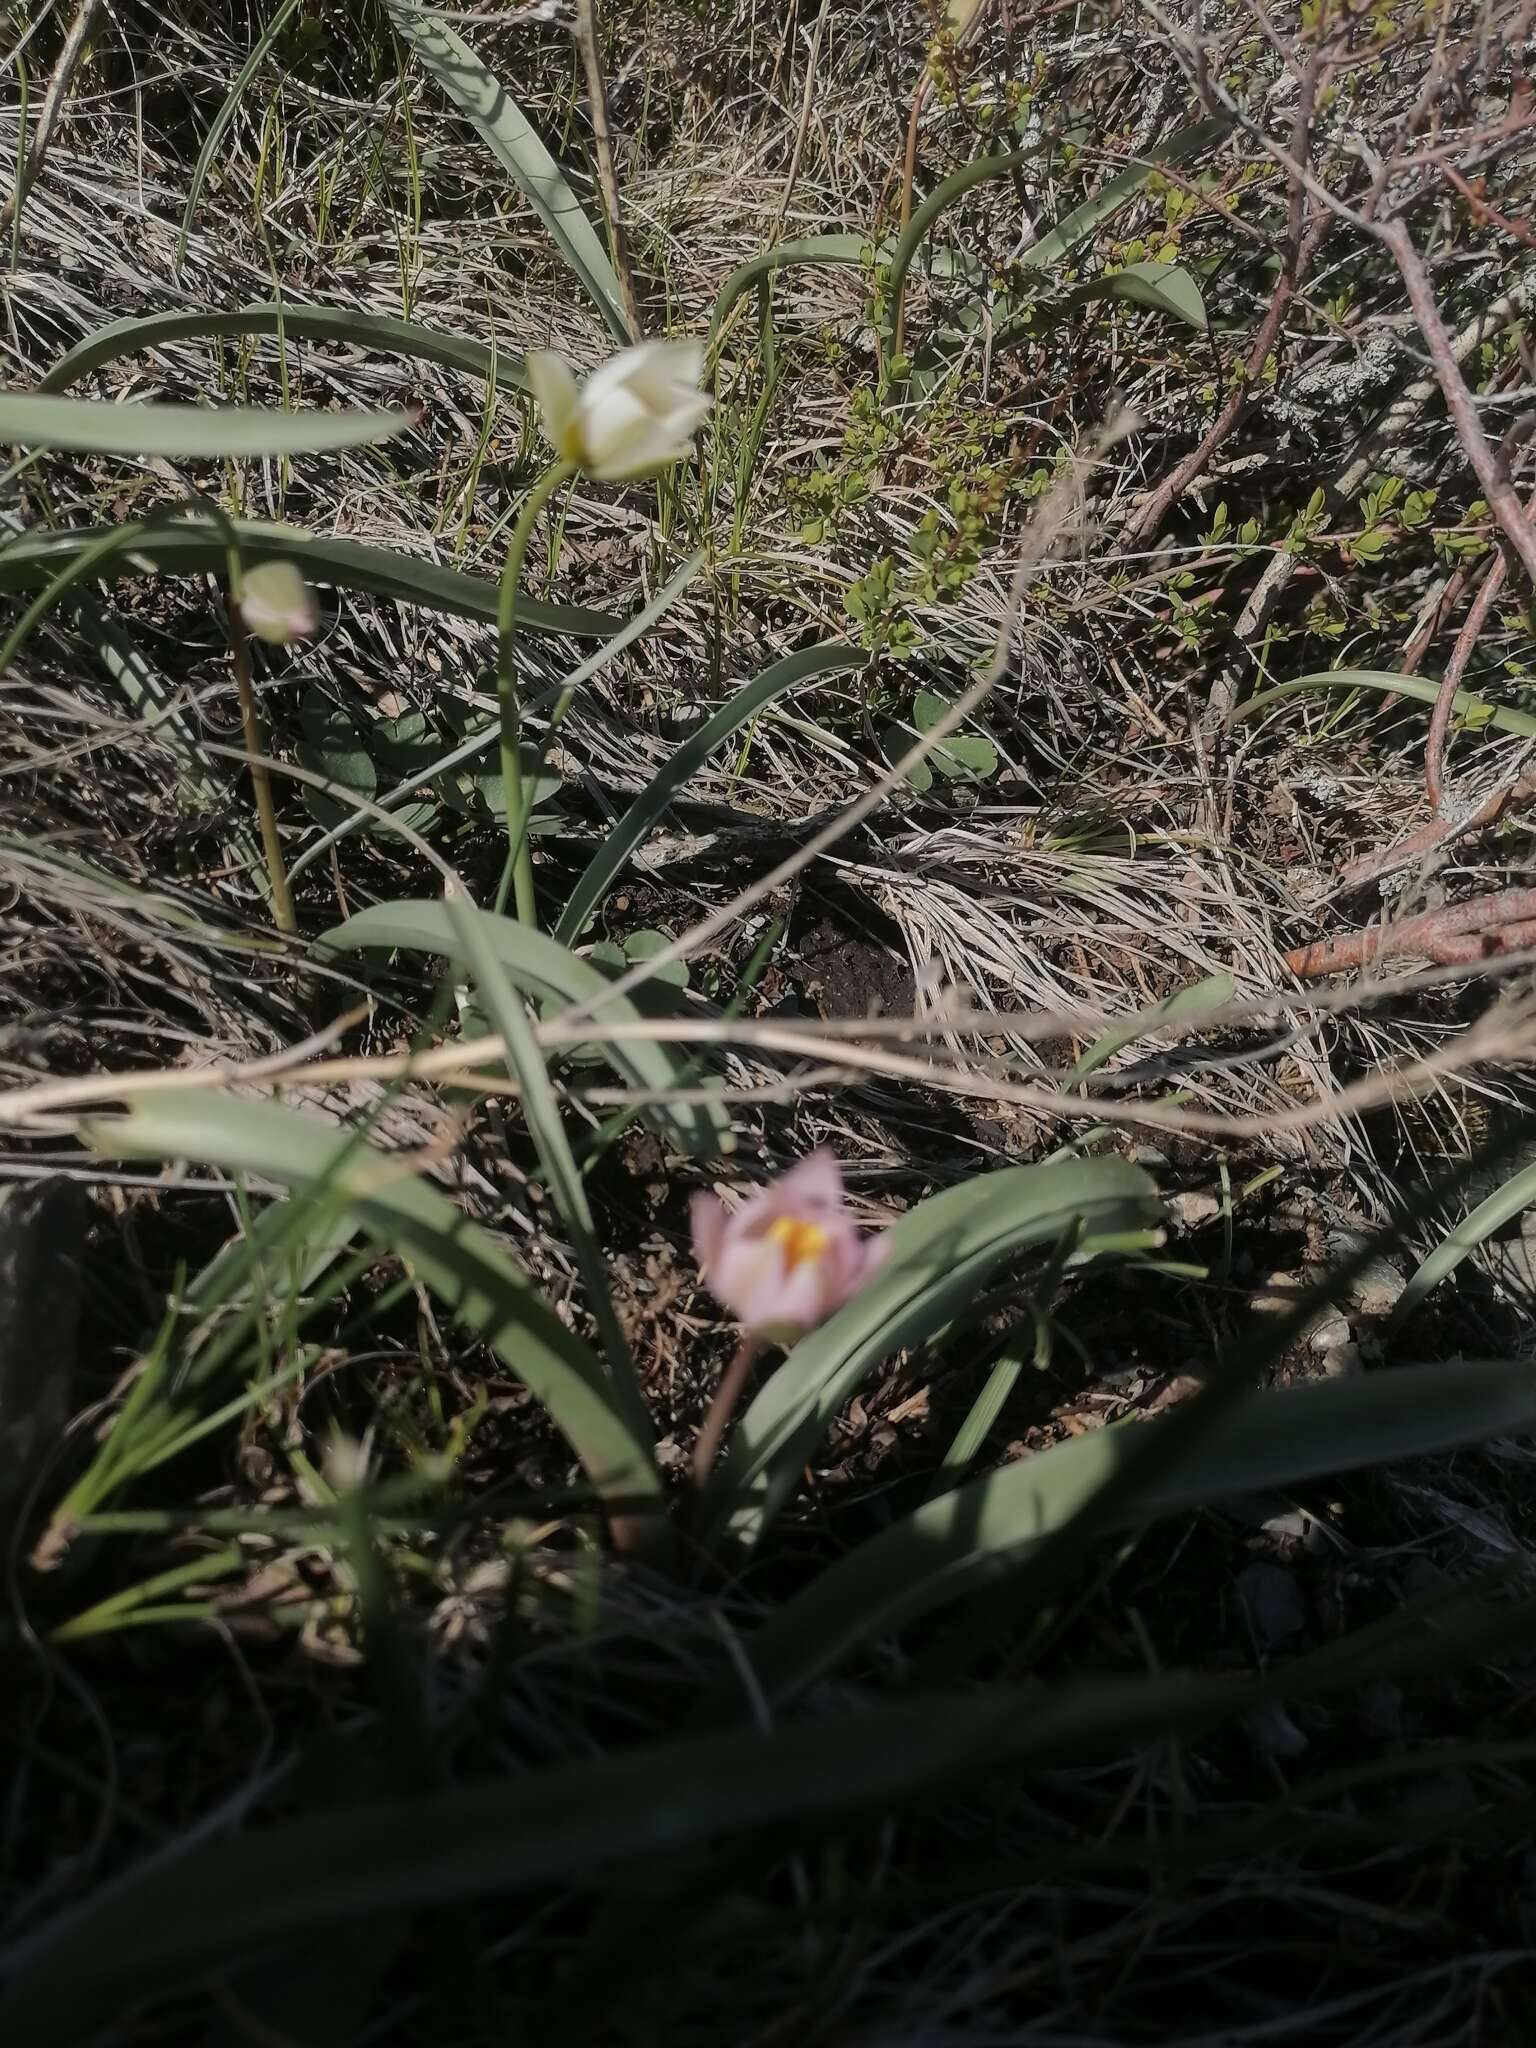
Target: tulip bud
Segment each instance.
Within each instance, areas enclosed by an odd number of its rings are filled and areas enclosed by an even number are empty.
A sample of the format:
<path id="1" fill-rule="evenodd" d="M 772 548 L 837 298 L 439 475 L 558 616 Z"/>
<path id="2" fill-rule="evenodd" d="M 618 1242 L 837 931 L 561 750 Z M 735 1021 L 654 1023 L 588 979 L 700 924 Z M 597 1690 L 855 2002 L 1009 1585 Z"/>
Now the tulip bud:
<path id="1" fill-rule="evenodd" d="M 274 558 L 242 573 L 238 593 L 241 614 L 248 632 L 264 641 L 282 646 L 314 635 L 320 621 L 315 600 L 298 569 L 288 560 Z"/>
<path id="2" fill-rule="evenodd" d="M 732 1212 L 713 1194 L 696 1195 L 691 1209 L 694 1249 L 710 1291 L 741 1320 L 749 1335 L 786 1346 L 844 1305 L 877 1268 L 885 1252 L 883 1242 L 862 1237 L 844 1203 L 840 1171 L 833 1153 L 819 1149 Z"/>
<path id="3" fill-rule="evenodd" d="M 655 342 L 624 350 L 589 375 L 580 387 L 564 358 L 550 350 L 532 350 L 524 361 L 527 378 L 540 408 L 545 433 L 558 454 L 591 477 L 602 480 L 630 480 L 652 474 L 693 454 L 693 438 L 710 410 L 710 399 L 699 390 L 705 353 L 698 342 Z"/>

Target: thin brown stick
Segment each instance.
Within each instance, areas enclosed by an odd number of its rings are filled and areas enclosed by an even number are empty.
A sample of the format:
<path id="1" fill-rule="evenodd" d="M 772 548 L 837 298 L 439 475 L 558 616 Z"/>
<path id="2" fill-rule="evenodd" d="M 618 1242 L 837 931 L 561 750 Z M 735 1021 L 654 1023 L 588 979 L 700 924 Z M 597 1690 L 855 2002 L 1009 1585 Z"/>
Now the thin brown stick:
<path id="1" fill-rule="evenodd" d="M 1527 225 L 1514 221 L 1494 207 L 1452 166 L 1437 153 L 1433 158 L 1442 176 L 1446 178 L 1464 199 L 1478 222 L 1491 224 L 1531 249 L 1536 251 L 1536 236 Z"/>
<path id="2" fill-rule="evenodd" d="M 1423 658 L 1445 619 L 1453 612 L 1472 574 L 1472 565 L 1463 561 L 1423 607 L 1421 615 L 1403 649 L 1399 662 L 1398 673 L 1408 676 L 1415 675 Z"/>
<path id="3" fill-rule="evenodd" d="M 1437 388 L 1434 376 L 1414 379 L 1393 402 L 1333 486 L 1335 497 L 1345 501 L 1353 498 L 1407 430 L 1419 418 L 1425 402 Z M 1535 271 L 1498 300 L 1480 310 L 1451 340 L 1451 351 L 1458 365 L 1467 360 L 1487 338 L 1529 311 L 1536 298 Z M 1273 557 L 1234 626 L 1235 638 L 1246 645 L 1258 637 L 1302 561 L 1301 556 L 1281 551 Z M 1453 601 L 1449 588 L 1441 600 L 1446 605 Z"/>
<path id="4" fill-rule="evenodd" d="M 1431 957 L 1441 965 L 1468 965 L 1524 950 L 1536 943 L 1536 919 L 1509 923 L 1471 937 L 1453 937 L 1438 941 L 1431 947 Z"/>
<path id="5" fill-rule="evenodd" d="M 736 1352 L 723 1374 L 712 1398 L 693 1450 L 692 1471 L 695 1488 L 702 1490 L 710 1474 L 726 1428 L 735 1411 L 760 1348 L 757 1339 L 749 1333 L 744 1335 Z"/>
<path id="6" fill-rule="evenodd" d="M 1509 562 L 1507 552 L 1500 550 L 1490 564 L 1453 649 L 1434 708 L 1426 745 L 1426 788 L 1432 808 L 1441 810 L 1443 802 L 1443 757 L 1456 690 L 1480 638 L 1490 612 L 1507 577 Z M 1529 421 L 1520 421 L 1510 431 L 1495 458 L 1502 464 L 1529 429 Z M 1536 519 L 1536 492 L 1531 493 L 1523 512 L 1526 523 Z"/>
<path id="7" fill-rule="evenodd" d="M 266 745 L 251 675 L 248 637 L 238 599 L 231 588 L 228 597 L 228 625 L 232 664 L 237 686 L 248 766 L 272 894 L 274 920 L 279 930 L 290 935 L 297 933 L 297 922 L 278 828 L 271 781 L 266 762 Z"/>
<path id="8" fill-rule="evenodd" d="M 832 0 L 823 0 L 813 29 L 806 62 L 806 72 L 796 129 L 783 191 L 775 214 L 774 233 L 782 228 L 800 172 L 807 143 L 813 108 L 820 49 Z"/>
<path id="9" fill-rule="evenodd" d="M 596 0 L 575 0 L 574 34 L 581 53 L 585 73 L 600 192 L 608 227 L 615 270 L 618 276 L 625 315 L 634 341 L 641 341 L 644 332 L 617 177 L 608 110 Z"/>
<path id="10" fill-rule="evenodd" d="M 862 1073 L 909 1081 L 971 1099 L 1016 1104 L 1054 1122 L 1079 1120 L 1221 1138 L 1300 1132 L 1408 1096 L 1486 1063 L 1532 1057 L 1536 1000 L 1517 996 L 1504 999 L 1471 1027 L 1423 1059 L 1376 1070 L 1348 1086 L 1284 1110 L 1271 1108 L 1247 1117 L 1065 1091 L 1045 1083 L 1007 1080 L 996 1068 L 967 1070 L 940 1058 L 919 1058 L 860 1044 L 837 1048 L 833 1058 L 850 1075 Z M 341 1081 L 440 1078 L 468 1086 L 476 1062 L 506 1059 L 504 1040 L 489 1037 L 421 1052 L 324 1061 L 279 1074 L 276 1059 L 246 1065 L 221 1061 L 203 1069 L 120 1073 L 37 1083 L 0 1094 L 0 1125 L 37 1127 L 44 1111 L 134 1100 L 155 1094 L 249 1085 L 253 1067 L 261 1065 L 261 1087 L 282 1086 L 306 1094 Z M 612 1042 L 636 1037 L 681 1043 L 734 1044 L 824 1058 L 829 1048 L 817 1029 L 739 1020 L 644 1019 L 635 1024 L 569 1028 L 535 1027 L 541 1044 L 570 1044 L 588 1035 Z M 507 1092 L 501 1078 L 485 1085 Z M 1485 948 L 1478 958 L 1496 957 Z M 1401 981 L 1378 987 L 1399 989 Z"/>

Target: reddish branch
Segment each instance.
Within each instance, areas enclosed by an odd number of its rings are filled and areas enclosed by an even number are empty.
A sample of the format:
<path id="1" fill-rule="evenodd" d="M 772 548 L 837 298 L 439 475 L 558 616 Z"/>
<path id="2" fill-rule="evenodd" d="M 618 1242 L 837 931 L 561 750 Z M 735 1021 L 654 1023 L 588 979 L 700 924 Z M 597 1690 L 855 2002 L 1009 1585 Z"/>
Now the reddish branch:
<path id="1" fill-rule="evenodd" d="M 1507 557 L 1501 551 L 1493 557 L 1455 643 L 1439 687 L 1426 740 L 1425 769 L 1426 794 L 1433 810 L 1440 811 L 1444 795 L 1443 778 L 1444 751 L 1456 695 L 1462 678 L 1507 575 Z"/>
<path id="2" fill-rule="evenodd" d="M 1441 964 L 1464 964 L 1514 951 L 1532 942 L 1536 927 L 1536 889 L 1509 889 L 1464 903 L 1444 907 L 1387 925 L 1350 933 L 1291 950 L 1284 957 L 1291 972 L 1304 981 L 1358 969 L 1370 961 L 1409 954 L 1419 955 Z"/>
<path id="3" fill-rule="evenodd" d="M 1451 344 L 1440 319 L 1434 294 L 1421 260 L 1403 222 L 1396 219 L 1372 230 L 1393 254 L 1460 443 L 1488 505 L 1507 542 L 1522 563 L 1532 587 L 1536 590 L 1536 533 L 1527 522 L 1514 487 L 1485 436 L 1471 395 L 1461 376 Z"/>
<path id="4" fill-rule="evenodd" d="M 1487 828 L 1498 821 L 1506 810 L 1536 798 L 1536 774 L 1524 774 L 1494 790 L 1483 802 L 1463 819 L 1435 818 L 1384 852 L 1378 850 L 1351 863 L 1341 871 L 1338 880 L 1341 888 L 1356 889 L 1379 880 L 1386 875 L 1422 860 L 1452 840 Z"/>
<path id="5" fill-rule="evenodd" d="M 1442 176 L 1462 195 L 1478 224 L 1490 224 L 1507 233 L 1530 249 L 1536 250 L 1536 237 L 1526 225 L 1511 219 L 1489 204 L 1479 191 L 1466 180 L 1454 167 L 1437 157 L 1435 160 Z"/>

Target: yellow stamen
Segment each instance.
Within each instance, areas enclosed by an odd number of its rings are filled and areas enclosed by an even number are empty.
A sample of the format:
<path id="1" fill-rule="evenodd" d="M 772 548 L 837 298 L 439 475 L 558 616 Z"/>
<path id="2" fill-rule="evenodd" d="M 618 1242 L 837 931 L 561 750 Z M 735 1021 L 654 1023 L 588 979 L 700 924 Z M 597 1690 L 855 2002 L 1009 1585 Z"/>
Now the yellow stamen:
<path id="1" fill-rule="evenodd" d="M 823 1227 L 793 1216 L 780 1216 L 768 1226 L 766 1236 L 783 1249 L 787 1268 L 791 1273 L 801 1262 L 818 1258 L 828 1245 L 828 1233 Z"/>

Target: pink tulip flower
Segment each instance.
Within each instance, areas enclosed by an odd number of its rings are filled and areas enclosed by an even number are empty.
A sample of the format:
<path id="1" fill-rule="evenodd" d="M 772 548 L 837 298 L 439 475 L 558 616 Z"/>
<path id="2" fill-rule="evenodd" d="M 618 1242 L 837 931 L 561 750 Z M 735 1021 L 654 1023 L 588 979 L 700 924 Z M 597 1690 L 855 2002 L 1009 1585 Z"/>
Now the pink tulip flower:
<path id="1" fill-rule="evenodd" d="M 879 1265 L 885 1248 L 881 1240 L 862 1237 L 846 1207 L 838 1160 L 829 1150 L 820 1148 L 732 1212 L 711 1192 L 694 1195 L 691 1216 L 694 1247 L 704 1278 L 717 1299 L 741 1320 L 750 1338 L 788 1346 L 847 1302 Z"/>

